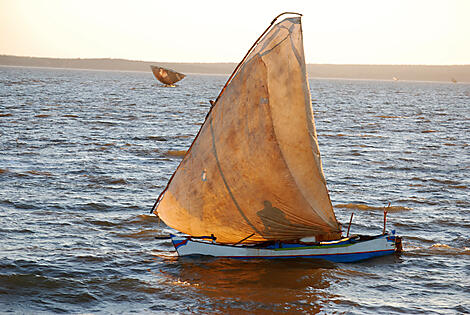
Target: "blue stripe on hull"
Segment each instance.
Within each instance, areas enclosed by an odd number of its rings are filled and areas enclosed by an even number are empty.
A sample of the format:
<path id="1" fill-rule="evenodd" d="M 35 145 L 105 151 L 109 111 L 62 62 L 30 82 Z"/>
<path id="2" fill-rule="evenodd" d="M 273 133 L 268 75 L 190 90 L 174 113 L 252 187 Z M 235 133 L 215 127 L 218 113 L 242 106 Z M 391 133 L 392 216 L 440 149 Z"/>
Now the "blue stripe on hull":
<path id="1" fill-rule="evenodd" d="M 321 259 L 329 261 L 342 263 L 351 262 L 355 262 L 372 258 L 377 257 L 393 254 L 395 250 L 380 250 L 382 251 L 362 252 L 358 253 L 338 254 L 311 255 L 306 255 L 284 256 L 224 256 L 224 258 L 245 259 L 283 259 L 304 258 Z"/>

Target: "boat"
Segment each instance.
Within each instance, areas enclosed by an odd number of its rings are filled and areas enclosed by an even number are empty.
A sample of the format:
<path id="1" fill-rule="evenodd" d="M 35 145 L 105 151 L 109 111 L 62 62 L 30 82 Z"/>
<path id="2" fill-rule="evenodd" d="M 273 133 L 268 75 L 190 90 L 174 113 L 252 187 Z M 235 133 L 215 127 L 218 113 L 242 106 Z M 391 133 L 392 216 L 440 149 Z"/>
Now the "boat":
<path id="1" fill-rule="evenodd" d="M 267 242 L 259 244 L 247 245 L 222 245 L 199 238 L 171 236 L 172 243 L 176 249 L 179 256 L 193 256 L 202 255 L 229 258 L 313 258 L 344 263 L 351 262 L 355 262 L 394 253 L 396 250 L 396 242 L 400 239 L 397 235 L 386 235 L 366 236 L 357 235 L 337 240 L 312 243 Z M 215 238 L 207 237 L 205 239 L 213 240 Z"/>
<path id="2" fill-rule="evenodd" d="M 277 16 L 255 42 L 230 76 L 215 101 L 211 101 L 211 105 L 204 122 L 177 168 L 158 197 L 151 211 L 170 227 L 180 232 L 169 236 L 179 256 L 202 255 L 231 258 L 317 258 L 337 262 L 353 262 L 379 256 L 388 255 L 401 250 L 401 237 L 394 232 L 388 233 L 385 228 L 386 216 L 384 211 L 384 230 L 376 235 L 349 235 L 350 221 L 347 234 L 343 236 L 342 227 L 336 218 L 330 198 L 323 170 L 315 125 L 305 61 L 300 13 L 286 12 Z M 280 22 L 276 23 L 282 15 L 289 15 Z"/>
<path id="3" fill-rule="evenodd" d="M 158 66 L 156 66 L 150 65 L 152 72 L 157 80 L 164 84 L 164 86 L 174 86 L 175 83 L 183 79 L 186 75 L 170 69 Z"/>

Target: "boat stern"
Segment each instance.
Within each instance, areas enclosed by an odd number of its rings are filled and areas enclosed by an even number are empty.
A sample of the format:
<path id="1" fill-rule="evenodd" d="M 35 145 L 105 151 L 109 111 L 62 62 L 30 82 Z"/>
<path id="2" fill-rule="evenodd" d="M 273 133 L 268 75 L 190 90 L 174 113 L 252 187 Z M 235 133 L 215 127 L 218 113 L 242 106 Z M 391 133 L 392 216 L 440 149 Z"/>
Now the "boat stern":
<path id="1" fill-rule="evenodd" d="M 400 253 L 403 251 L 402 238 L 401 236 L 396 235 L 396 234 L 395 230 L 392 230 L 392 234 L 387 236 L 386 238 L 389 243 L 393 244 L 394 250 L 395 252 Z"/>

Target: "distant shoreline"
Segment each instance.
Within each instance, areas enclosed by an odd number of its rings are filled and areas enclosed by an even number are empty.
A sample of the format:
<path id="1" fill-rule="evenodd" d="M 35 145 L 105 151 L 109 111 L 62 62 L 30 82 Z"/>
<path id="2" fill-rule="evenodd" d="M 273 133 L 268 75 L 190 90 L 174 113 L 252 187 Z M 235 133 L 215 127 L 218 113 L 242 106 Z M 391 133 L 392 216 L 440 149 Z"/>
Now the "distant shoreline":
<path id="1" fill-rule="evenodd" d="M 463 82 L 470 83 L 470 65 L 359 65 L 307 64 L 307 70 L 310 78 L 352 79 L 356 79 L 418 81 Z M 139 61 L 121 59 L 97 58 L 81 59 L 70 59 L 27 57 L 4 55 L 0 55 L 0 65 L 9 66 L 38 67 L 55 68 L 100 70 L 111 71 L 137 71 L 150 72 L 150 65 L 157 65 L 175 70 L 187 74 L 210 74 L 229 75 L 236 66 L 236 63 L 178 63 Z"/>

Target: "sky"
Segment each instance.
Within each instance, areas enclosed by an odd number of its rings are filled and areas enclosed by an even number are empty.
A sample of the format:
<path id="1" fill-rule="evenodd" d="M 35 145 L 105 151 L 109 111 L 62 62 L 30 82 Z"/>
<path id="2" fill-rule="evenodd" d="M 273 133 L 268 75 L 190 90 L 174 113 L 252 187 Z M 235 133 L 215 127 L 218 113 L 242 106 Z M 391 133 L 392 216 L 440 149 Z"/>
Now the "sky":
<path id="1" fill-rule="evenodd" d="M 120 58 L 134 60 L 166 62 L 239 62 L 247 51 L 276 15 L 287 10 L 302 13 L 304 46 L 307 63 L 326 64 L 404 64 L 445 65 L 470 64 L 470 0 L 283 0 L 192 1 L 178 0 L 76 0 L 0 0 L 0 55 L 64 58 Z"/>

